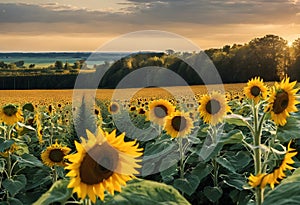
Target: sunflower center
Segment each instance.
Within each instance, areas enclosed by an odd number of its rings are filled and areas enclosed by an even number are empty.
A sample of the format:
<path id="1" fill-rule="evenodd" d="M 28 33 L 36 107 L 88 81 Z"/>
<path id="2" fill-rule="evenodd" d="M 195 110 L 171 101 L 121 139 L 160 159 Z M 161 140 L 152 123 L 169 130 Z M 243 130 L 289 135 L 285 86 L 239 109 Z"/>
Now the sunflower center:
<path id="1" fill-rule="evenodd" d="M 288 93 L 287 93 L 285 91 L 277 93 L 276 98 L 273 105 L 273 110 L 275 114 L 279 114 L 283 112 L 288 106 L 289 100 Z"/>
<path id="2" fill-rule="evenodd" d="M 185 118 L 181 116 L 176 116 L 172 118 L 171 123 L 172 126 L 174 130 L 177 130 L 175 131 L 179 132 L 185 129 L 187 125 L 187 122 Z"/>
<path id="3" fill-rule="evenodd" d="M 17 112 L 18 111 L 16 106 L 12 105 L 8 105 L 4 107 L 3 106 L 3 110 L 4 114 L 10 117 L 16 114 Z"/>
<path id="4" fill-rule="evenodd" d="M 218 101 L 214 99 L 211 100 L 207 103 L 205 109 L 206 107 L 206 111 L 210 114 L 214 114 L 218 113 L 221 108 L 219 101 Z"/>
<path id="5" fill-rule="evenodd" d="M 155 105 L 154 112 L 155 116 L 159 118 L 163 118 L 167 116 L 168 110 L 164 105 L 157 105 L 156 107 Z"/>
<path id="6" fill-rule="evenodd" d="M 113 112 L 117 112 L 118 110 L 118 106 L 116 104 L 112 104 L 110 107 L 110 110 Z"/>
<path id="7" fill-rule="evenodd" d="M 64 154 L 62 150 L 60 149 L 54 149 L 50 151 L 49 155 L 49 159 L 53 162 L 62 162 L 65 155 Z"/>
<path id="8" fill-rule="evenodd" d="M 253 95 L 255 97 L 259 96 L 259 95 L 261 91 L 259 87 L 258 86 L 255 86 L 251 87 L 251 91 L 250 89 L 251 95 Z"/>
<path id="9" fill-rule="evenodd" d="M 89 185 L 97 184 L 108 178 L 113 175 L 114 170 L 117 168 L 118 161 L 119 159 L 118 152 L 113 148 L 106 142 L 101 145 L 97 145 L 90 149 L 86 155 L 83 159 L 81 164 L 80 167 L 80 177 L 82 182 Z"/>

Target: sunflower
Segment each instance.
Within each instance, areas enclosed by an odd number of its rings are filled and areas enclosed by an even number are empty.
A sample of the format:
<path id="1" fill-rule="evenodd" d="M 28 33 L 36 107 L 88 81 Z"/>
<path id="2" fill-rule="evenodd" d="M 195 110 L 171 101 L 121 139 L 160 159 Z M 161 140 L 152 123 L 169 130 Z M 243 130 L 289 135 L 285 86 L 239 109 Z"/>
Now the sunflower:
<path id="1" fill-rule="evenodd" d="M 147 113 L 147 119 L 159 125 L 163 126 L 164 124 L 165 117 L 170 115 L 171 113 L 175 111 L 175 108 L 169 101 L 162 99 L 158 100 L 156 100 L 151 102 L 149 105 L 149 110 Z"/>
<path id="2" fill-rule="evenodd" d="M 20 109 L 16 106 L 12 104 L 7 104 L 9 105 L 6 105 L 0 109 L 0 117 L 1 121 L 2 121 L 8 125 L 12 125 L 18 122 L 23 121 L 22 113 Z"/>
<path id="3" fill-rule="evenodd" d="M 108 109 L 111 114 L 117 114 L 119 112 L 120 108 L 119 104 L 116 102 L 111 102 Z"/>
<path id="4" fill-rule="evenodd" d="M 266 99 L 267 97 L 268 92 L 266 87 L 263 82 L 263 79 L 260 79 L 260 77 L 255 77 L 253 80 L 253 78 L 248 82 L 246 87 L 244 89 L 244 93 L 248 99 L 253 99 L 256 104 L 257 104 L 260 99 Z"/>
<path id="5" fill-rule="evenodd" d="M 43 128 L 41 122 L 39 113 L 37 113 L 34 118 L 35 124 L 36 122 L 36 127 L 37 137 L 40 144 L 42 144 L 44 142 L 43 139 Z"/>
<path id="6" fill-rule="evenodd" d="M 274 190 L 274 185 L 279 183 L 278 179 L 279 180 L 283 179 L 286 175 L 285 175 L 284 171 L 288 170 L 292 170 L 295 168 L 291 166 L 291 165 L 295 163 L 293 159 L 291 158 L 297 155 L 297 153 L 295 149 L 290 147 L 291 141 L 290 141 L 288 145 L 287 151 L 282 161 L 280 166 L 271 173 L 270 174 L 262 173 L 264 174 L 259 174 L 255 176 L 251 174 L 248 179 L 249 181 L 249 185 L 254 188 L 260 186 L 262 189 L 266 187 L 267 184 L 269 184 L 272 190 L 273 188 Z"/>
<path id="7" fill-rule="evenodd" d="M 46 150 L 43 151 L 41 155 L 41 158 L 44 164 L 50 167 L 54 166 L 55 165 L 62 166 L 66 166 L 64 159 L 71 150 L 71 149 L 65 146 L 63 146 L 57 143 L 57 141 L 53 144 L 47 147 Z"/>
<path id="8" fill-rule="evenodd" d="M 164 128 L 169 135 L 173 138 L 179 137 L 183 137 L 190 133 L 193 127 L 193 122 L 188 113 L 184 113 L 179 111 L 175 111 L 177 112 L 173 112 L 170 116 L 167 116 L 165 120 Z"/>
<path id="9" fill-rule="evenodd" d="M 218 92 L 214 91 L 209 95 L 203 95 L 199 102 L 200 104 L 198 110 L 200 113 L 200 117 L 202 117 L 205 123 L 210 123 L 211 125 L 215 125 L 219 122 L 221 122 L 223 118 L 226 114 L 228 112 L 230 112 L 230 108 L 227 104 L 227 100 L 226 100 L 225 96 Z"/>
<path id="10" fill-rule="evenodd" d="M 135 169 L 141 167 L 136 163 L 141 161 L 137 158 L 142 155 L 142 148 L 138 148 L 136 141 L 126 142 L 124 140 L 125 135 L 124 133 L 116 137 L 116 130 L 110 133 L 104 132 L 100 127 L 96 136 L 87 130 L 87 140 L 81 138 L 82 142 L 81 144 L 75 141 L 75 145 L 78 153 L 70 155 L 66 158 L 71 162 L 65 169 L 71 170 L 67 174 L 71 179 L 68 188 L 73 188 L 73 193 L 77 192 L 78 197 L 84 199 L 87 195 L 95 204 L 97 195 L 102 200 L 104 200 L 104 191 L 106 190 L 113 195 L 115 190 L 119 192 L 121 191 L 121 185 L 125 186 L 127 181 L 135 178 L 134 174 L 140 173 Z"/>
<path id="11" fill-rule="evenodd" d="M 270 112 L 272 120 L 277 124 L 283 126 L 287 123 L 286 118 L 289 117 L 289 113 L 298 111 L 297 107 L 296 109 L 296 104 L 300 103 L 296 100 L 296 94 L 299 89 L 298 88 L 294 89 L 295 85 L 296 85 L 296 81 L 289 83 L 289 78 L 285 78 L 279 83 L 275 82 L 275 84 L 272 88 L 272 89 L 269 100 L 268 99 L 268 104 L 265 109 L 265 112 Z"/>

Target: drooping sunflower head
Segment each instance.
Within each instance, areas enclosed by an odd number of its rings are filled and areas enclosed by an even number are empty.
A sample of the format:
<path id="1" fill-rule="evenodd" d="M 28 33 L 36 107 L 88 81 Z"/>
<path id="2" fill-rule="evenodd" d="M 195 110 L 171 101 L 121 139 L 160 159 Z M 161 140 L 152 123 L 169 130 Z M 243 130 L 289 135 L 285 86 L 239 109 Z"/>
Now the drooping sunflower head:
<path id="1" fill-rule="evenodd" d="M 175 111 L 175 108 L 169 101 L 162 99 L 158 100 L 156 100 L 151 102 L 149 105 L 149 110 L 147 113 L 147 119 L 159 125 L 163 126 L 164 124 L 165 117 L 170 115 L 171 113 Z"/>
<path id="2" fill-rule="evenodd" d="M 120 105 L 116 102 L 111 102 L 108 108 L 109 112 L 112 114 L 117 114 L 120 110 Z"/>
<path id="3" fill-rule="evenodd" d="M 44 164 L 50 167 L 53 167 L 54 165 L 61 166 L 66 166 L 65 159 L 65 158 L 71 150 L 71 149 L 67 147 L 57 143 L 57 141 L 53 144 L 47 147 L 46 150 L 43 151 L 41 155 L 41 158 Z"/>
<path id="4" fill-rule="evenodd" d="M 75 145 L 77 150 L 76 154 L 69 155 L 67 158 L 71 162 L 65 169 L 71 170 L 67 174 L 71 179 L 68 188 L 73 188 L 73 193 L 77 192 L 78 197 L 84 199 L 87 195 L 95 204 L 97 195 L 102 201 L 104 198 L 104 191 L 106 190 L 113 195 L 115 190 L 121 193 L 121 185 L 125 186 L 127 181 L 133 179 L 135 174 L 138 174 L 137 168 L 140 168 L 138 156 L 139 158 L 142 154 L 142 150 L 135 141 L 125 142 L 124 139 L 125 135 L 124 133 L 116 137 L 116 130 L 110 133 L 104 132 L 100 127 L 96 136 L 94 136 L 91 132 L 87 131 L 87 140 L 81 138 L 82 142 L 81 144 L 75 141 Z"/>
<path id="5" fill-rule="evenodd" d="M 23 120 L 22 113 L 20 109 L 15 105 L 11 104 L 10 104 L 3 106 L 0 110 L 0 117 L 1 121 L 2 121 L 8 125 L 12 125 L 18 122 L 24 121 Z"/>
<path id="6" fill-rule="evenodd" d="M 227 100 L 226 100 L 225 96 L 218 92 L 213 91 L 211 94 L 203 95 L 201 99 L 200 100 L 200 105 L 198 109 L 200 113 L 200 117 L 202 117 L 205 123 L 208 123 L 212 125 L 216 125 L 217 123 L 222 121 L 223 117 L 228 113 L 226 112 L 230 112 L 230 108 L 227 104 Z"/>
<path id="7" fill-rule="evenodd" d="M 249 185 L 253 188 L 258 187 L 264 188 L 269 184 L 272 190 L 273 189 L 274 189 L 275 184 L 279 184 L 279 181 L 283 179 L 287 175 L 283 172 L 287 170 L 292 170 L 296 168 L 290 166 L 296 162 L 291 158 L 297 155 L 296 149 L 290 147 L 291 143 L 292 142 L 289 142 L 286 153 L 279 167 L 278 167 L 268 174 L 267 173 L 259 174 L 255 176 L 251 174 L 248 179 L 249 181 L 248 180 Z"/>
<path id="8" fill-rule="evenodd" d="M 296 84 L 296 81 L 290 83 L 289 78 L 285 78 L 279 83 L 276 82 L 271 91 L 270 97 L 268 100 L 268 104 L 265 109 L 265 112 L 270 112 L 272 120 L 277 124 L 283 126 L 286 124 L 287 120 L 286 120 L 289 115 L 290 112 L 295 112 L 299 110 L 296 108 L 296 104 L 300 103 L 296 100 L 296 94 L 299 89 L 298 88 L 294 88 Z"/>
<path id="9" fill-rule="evenodd" d="M 184 113 L 179 111 L 175 111 L 177 112 L 174 112 L 169 116 L 166 117 L 164 126 L 164 130 L 173 138 L 179 137 L 183 137 L 189 134 L 191 131 L 193 127 L 193 122 L 188 113 Z"/>
<path id="10" fill-rule="evenodd" d="M 259 100 L 263 99 L 263 100 L 267 98 L 268 90 L 267 92 L 267 88 L 264 84 L 263 81 L 264 80 L 259 78 L 261 77 L 254 77 L 256 78 L 252 78 L 247 84 L 247 85 L 244 89 L 244 93 L 248 99 L 253 99 L 256 104 L 257 104 Z"/>

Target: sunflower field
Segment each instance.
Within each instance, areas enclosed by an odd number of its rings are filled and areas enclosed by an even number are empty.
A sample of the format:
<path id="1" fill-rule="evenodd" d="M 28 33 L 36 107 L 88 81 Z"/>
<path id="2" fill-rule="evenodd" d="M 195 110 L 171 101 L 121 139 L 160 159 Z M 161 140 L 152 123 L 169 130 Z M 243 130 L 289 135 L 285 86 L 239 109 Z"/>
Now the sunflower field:
<path id="1" fill-rule="evenodd" d="M 298 152 L 300 141 L 299 129 L 300 121 L 298 88 L 296 82 L 291 82 L 288 77 L 271 85 L 265 83 L 259 76 L 248 81 L 242 92 L 222 92 L 218 90 L 195 96 L 183 96 L 179 99 L 168 97 L 136 97 L 124 100 L 94 99 L 93 103 L 88 102 L 88 96 L 84 96 L 74 104 L 67 102 L 60 102 L 37 104 L 30 102 L 16 105 L 8 103 L 3 105 L 0 110 L 0 204 L 32 204 L 36 205 L 59 204 L 121 204 L 136 205 L 171 204 L 244 204 L 271 205 L 300 204 L 300 168 Z"/>

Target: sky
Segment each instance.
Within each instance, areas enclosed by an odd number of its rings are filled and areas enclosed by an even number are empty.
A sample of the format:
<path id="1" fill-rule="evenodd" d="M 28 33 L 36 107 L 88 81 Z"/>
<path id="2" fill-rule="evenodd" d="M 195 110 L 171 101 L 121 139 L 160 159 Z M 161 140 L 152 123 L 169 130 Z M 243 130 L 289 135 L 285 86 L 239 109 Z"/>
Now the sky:
<path id="1" fill-rule="evenodd" d="M 143 48 L 149 48 L 181 50 L 188 50 L 184 43 L 178 43 L 175 39 L 179 37 L 194 44 L 198 49 L 220 48 L 225 45 L 244 44 L 257 37 L 262 37 L 268 34 L 278 35 L 291 42 L 300 37 L 300 1 L 296 0 L 9 0 L 0 0 L 0 52 L 15 51 L 82 51 L 111 50 L 111 51 L 140 49 L 138 43 L 144 43 Z M 140 32 L 146 30 L 162 32 L 162 36 L 158 37 L 151 32 Z M 141 35 L 130 35 L 136 31 Z"/>

